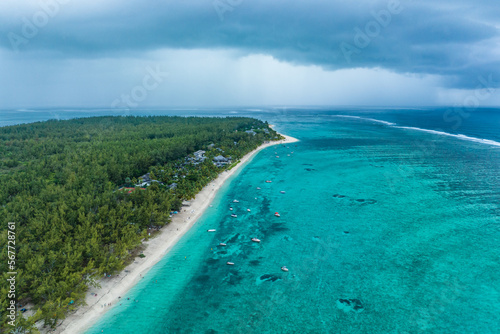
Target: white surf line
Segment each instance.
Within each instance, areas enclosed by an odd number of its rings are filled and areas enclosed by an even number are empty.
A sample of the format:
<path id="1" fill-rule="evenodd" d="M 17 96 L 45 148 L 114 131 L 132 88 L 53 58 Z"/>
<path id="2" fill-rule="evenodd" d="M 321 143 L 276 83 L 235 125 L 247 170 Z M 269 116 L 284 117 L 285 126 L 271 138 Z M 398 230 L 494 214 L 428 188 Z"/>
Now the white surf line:
<path id="1" fill-rule="evenodd" d="M 391 126 L 395 126 L 398 124 L 389 122 L 386 121 L 369 118 L 362 117 L 358 116 L 342 115 L 332 115 L 338 117 L 351 118 L 365 120 L 379 123 Z"/>
<path id="2" fill-rule="evenodd" d="M 395 126 L 393 127 L 404 129 L 414 130 L 421 131 L 433 134 L 442 135 L 456 138 L 460 139 L 479 143 L 496 146 L 500 147 L 500 142 L 497 142 L 492 140 L 473 137 L 461 134 L 453 134 L 440 131 L 425 129 L 414 127 L 399 126 Z"/>
<path id="3" fill-rule="evenodd" d="M 416 127 L 400 126 L 395 123 L 369 118 L 357 116 L 343 115 L 333 115 L 338 117 L 351 118 L 381 123 L 395 128 L 411 130 L 420 131 L 438 135 L 448 136 L 463 140 L 484 144 L 500 147 L 500 142 L 492 140 L 473 137 L 461 134 L 453 134 L 441 131 L 425 129 Z"/>

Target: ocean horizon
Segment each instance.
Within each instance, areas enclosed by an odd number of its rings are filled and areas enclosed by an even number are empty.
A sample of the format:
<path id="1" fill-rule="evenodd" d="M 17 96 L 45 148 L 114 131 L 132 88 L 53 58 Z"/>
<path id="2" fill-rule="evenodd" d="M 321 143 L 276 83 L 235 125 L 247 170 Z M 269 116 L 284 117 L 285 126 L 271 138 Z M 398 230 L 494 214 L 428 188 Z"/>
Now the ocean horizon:
<path id="1" fill-rule="evenodd" d="M 85 333 L 485 333 L 497 333 L 500 320 L 500 168 L 500 109 L 488 108 L 458 112 L 452 108 L 251 108 L 187 110 L 134 110 L 126 115 L 247 116 L 269 121 L 278 132 L 298 138 L 300 142 L 265 148 L 251 162 L 227 181 L 203 216 L 161 261 Z M 123 112 L 110 109 L 43 109 L 21 113 L 13 109 L 0 116 L 0 126 L 56 119 L 111 115 L 122 116 Z M 260 238 L 260 243 L 252 242 L 251 238 Z"/>

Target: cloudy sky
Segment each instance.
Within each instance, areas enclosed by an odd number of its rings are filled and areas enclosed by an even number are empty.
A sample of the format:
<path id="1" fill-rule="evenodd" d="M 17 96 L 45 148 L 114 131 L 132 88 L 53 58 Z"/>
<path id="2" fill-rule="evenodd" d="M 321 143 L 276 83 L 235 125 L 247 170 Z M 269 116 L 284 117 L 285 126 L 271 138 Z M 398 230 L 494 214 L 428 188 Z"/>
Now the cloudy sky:
<path id="1" fill-rule="evenodd" d="M 463 105 L 498 106 L 500 101 L 500 3 L 496 0 L 189 0 L 0 0 L 0 108 L 67 106 L 94 107 L 204 106 L 299 105 L 369 105 L 380 106 Z"/>

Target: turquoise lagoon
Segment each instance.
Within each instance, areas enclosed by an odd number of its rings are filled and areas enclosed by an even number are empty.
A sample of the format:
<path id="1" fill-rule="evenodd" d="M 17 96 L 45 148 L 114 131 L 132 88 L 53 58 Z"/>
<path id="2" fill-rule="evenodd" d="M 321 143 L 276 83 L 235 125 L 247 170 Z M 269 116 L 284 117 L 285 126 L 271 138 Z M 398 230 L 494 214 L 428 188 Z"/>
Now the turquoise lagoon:
<path id="1" fill-rule="evenodd" d="M 261 152 L 223 187 L 203 217 L 164 258 L 87 333 L 271 333 L 500 333 L 500 171 L 500 149 L 494 128 L 462 128 L 479 138 L 482 133 L 489 143 L 422 131 L 417 128 L 401 128 L 393 124 L 426 126 L 410 120 L 407 112 L 381 114 L 377 111 L 370 115 L 358 113 L 359 118 L 339 117 L 332 113 L 261 114 L 281 132 L 299 138 L 300 142 L 267 148 Z M 231 218 L 230 206 L 239 217 Z M 261 243 L 251 242 L 252 236 L 261 239 Z M 284 265 L 290 269 L 287 273 L 279 270 Z M 235 262 L 234 266 L 225 265 L 227 261 Z M 206 233 L 214 227 L 216 233 Z"/>

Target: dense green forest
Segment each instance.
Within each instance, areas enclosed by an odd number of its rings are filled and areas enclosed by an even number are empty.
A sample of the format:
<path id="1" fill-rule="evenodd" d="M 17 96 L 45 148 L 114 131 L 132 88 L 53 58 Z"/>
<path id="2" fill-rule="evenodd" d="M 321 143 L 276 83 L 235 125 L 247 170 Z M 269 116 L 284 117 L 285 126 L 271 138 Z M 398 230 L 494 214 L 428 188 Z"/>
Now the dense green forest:
<path id="1" fill-rule="evenodd" d="M 8 222 L 15 222 L 16 244 L 15 243 L 17 280 L 16 300 L 19 305 L 30 305 L 29 317 L 17 317 L 18 332 L 37 332 L 31 329 L 36 321 L 43 320 L 46 326 L 53 326 L 70 310 L 81 304 L 89 286 L 105 273 L 116 273 L 137 255 L 138 248 L 151 230 L 168 224 L 170 212 L 179 209 L 183 200 L 190 199 L 223 170 L 232 166 L 218 167 L 211 162 L 213 157 L 220 154 L 232 158 L 233 163 L 265 141 L 276 139 L 278 135 L 263 122 L 249 118 L 149 117 L 94 117 L 60 121 L 55 120 L 0 128 L 0 189 L 1 243 L 0 268 L 2 275 L 0 307 L 3 331 L 13 330 L 7 322 L 8 271 L 7 238 Z M 140 176 L 149 172 L 152 178 L 162 182 L 154 183 L 145 189 L 127 192 L 117 190 L 122 186 L 134 187 Z M 205 150 L 207 158 L 197 165 L 188 162 L 186 158 L 198 150 Z"/>

